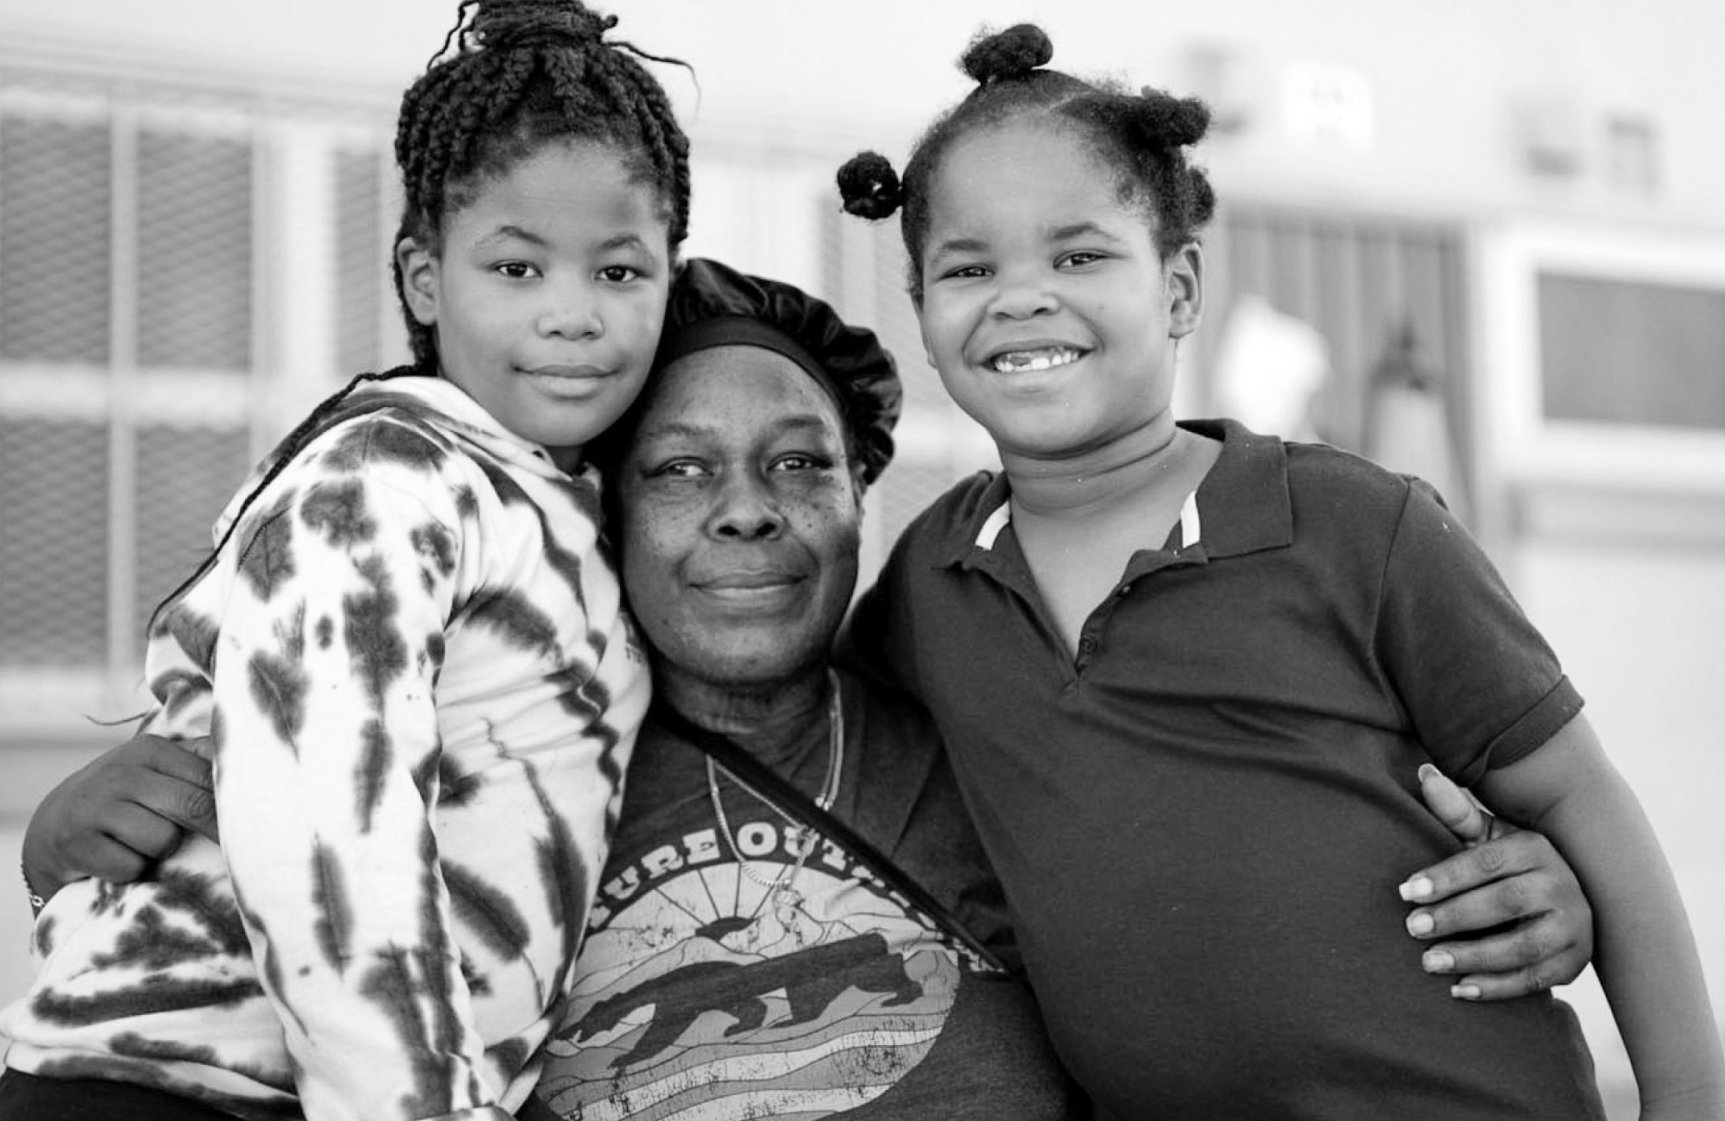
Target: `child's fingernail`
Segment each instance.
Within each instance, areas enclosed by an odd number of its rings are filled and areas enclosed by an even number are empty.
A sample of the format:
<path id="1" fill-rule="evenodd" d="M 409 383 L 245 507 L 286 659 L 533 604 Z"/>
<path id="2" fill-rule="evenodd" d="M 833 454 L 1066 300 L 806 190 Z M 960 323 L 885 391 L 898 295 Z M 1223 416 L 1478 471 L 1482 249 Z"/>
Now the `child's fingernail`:
<path id="1" fill-rule="evenodd" d="M 1408 902 L 1423 900 L 1430 897 L 1434 888 L 1432 881 L 1424 876 L 1416 876 L 1399 885 L 1398 889 L 1402 900 Z"/>
<path id="2" fill-rule="evenodd" d="M 1477 985 L 1469 984 L 1458 984 L 1451 987 L 1450 992 L 1453 997 L 1463 1000 L 1478 1000 L 1481 993 Z"/>
<path id="3" fill-rule="evenodd" d="M 1410 934 L 1417 936 L 1429 934 L 1434 926 L 1433 918 L 1428 912 L 1414 912 L 1407 917 L 1406 927 Z"/>
<path id="4" fill-rule="evenodd" d="M 1427 972 L 1434 973 L 1446 972 L 1452 969 L 1454 965 L 1454 959 L 1449 953 L 1441 951 L 1428 951 L 1422 955 L 1422 966 Z"/>
<path id="5" fill-rule="evenodd" d="M 1418 776 L 1421 782 L 1437 777 L 1440 773 L 1434 765 L 1429 763 L 1424 763 L 1419 766 L 1418 771 Z"/>

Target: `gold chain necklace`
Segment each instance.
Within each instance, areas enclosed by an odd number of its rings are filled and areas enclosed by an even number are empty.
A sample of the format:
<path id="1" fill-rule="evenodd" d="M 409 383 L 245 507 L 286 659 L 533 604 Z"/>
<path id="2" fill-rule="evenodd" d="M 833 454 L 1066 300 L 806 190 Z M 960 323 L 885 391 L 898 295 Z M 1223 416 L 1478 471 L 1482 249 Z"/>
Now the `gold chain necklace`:
<path id="1" fill-rule="evenodd" d="M 814 830 L 804 825 L 769 798 L 708 756 L 706 766 L 710 799 L 723 837 L 744 876 L 769 891 L 763 903 L 770 901 L 776 906 L 783 900 L 793 906 L 799 906 L 804 898 L 794 890 L 794 884 L 815 844 Z M 790 825 L 785 831 L 786 845 L 798 853 L 795 862 L 769 880 L 753 870 L 739 848 L 723 807 L 717 776 L 721 770 L 735 783 L 771 809 Z M 844 754 L 844 727 L 840 686 L 836 673 L 829 669 L 828 734 L 827 768 L 821 791 L 814 801 L 822 811 L 830 810 L 836 799 L 841 780 Z"/>

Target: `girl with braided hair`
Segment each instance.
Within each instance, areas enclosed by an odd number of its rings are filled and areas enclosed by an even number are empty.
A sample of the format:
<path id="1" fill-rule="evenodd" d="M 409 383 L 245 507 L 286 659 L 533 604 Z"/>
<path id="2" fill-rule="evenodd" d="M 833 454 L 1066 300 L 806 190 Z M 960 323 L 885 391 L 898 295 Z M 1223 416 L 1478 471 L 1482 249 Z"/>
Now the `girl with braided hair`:
<path id="1" fill-rule="evenodd" d="M 599 482 L 582 449 L 629 407 L 650 370 L 688 212 L 687 145 L 661 88 L 627 47 L 604 39 L 612 24 L 573 0 L 466 0 L 445 48 L 403 97 L 396 148 L 407 200 L 394 254 L 396 288 L 413 337 L 412 365 L 356 380 L 298 427 L 230 506 L 216 550 L 153 618 L 145 674 L 157 703 L 145 731 L 208 746 L 221 841 L 192 836 L 136 885 L 80 881 L 51 899 L 34 929 L 43 969 L 30 995 L 4 1012 L 8 1069 L 0 1083 L 0 1117 L 507 1118 L 535 1085 L 539 1049 L 561 1014 L 648 691 L 647 668 L 612 567 L 599 545 Z"/>
<path id="2" fill-rule="evenodd" d="M 1230 421 L 1175 421 L 1170 406 L 1179 343 L 1200 324 L 1205 263 L 1197 238 L 1215 203 L 1204 174 L 1187 157 L 1209 122 L 1201 102 L 1089 83 L 1046 67 L 1053 53 L 1040 29 L 1024 26 L 976 40 L 961 63 L 979 87 L 923 134 L 900 181 L 883 157 L 859 155 L 838 176 L 847 211 L 879 219 L 901 208 L 911 293 L 928 353 L 950 395 L 994 437 L 1004 470 L 960 483 L 909 526 L 851 624 L 856 651 L 929 705 L 1013 913 L 1028 972 L 1059 1054 L 1105 1115 L 1123 1118 L 1601 1118 L 1591 1063 L 1571 1010 L 1547 993 L 1492 1003 L 1476 977 L 1448 988 L 1407 968 L 1400 943 L 1433 885 L 1396 871 L 1440 858 L 1455 845 L 1419 809 L 1419 784 L 1435 765 L 1514 819 L 1539 824 L 1575 865 L 1597 910 L 1597 967 L 1631 1054 L 1646 1118 L 1725 1116 L 1725 1069 L 1695 947 L 1671 874 L 1647 821 L 1580 713 L 1581 698 L 1486 558 L 1427 485 L 1330 448 L 1255 434 Z"/>

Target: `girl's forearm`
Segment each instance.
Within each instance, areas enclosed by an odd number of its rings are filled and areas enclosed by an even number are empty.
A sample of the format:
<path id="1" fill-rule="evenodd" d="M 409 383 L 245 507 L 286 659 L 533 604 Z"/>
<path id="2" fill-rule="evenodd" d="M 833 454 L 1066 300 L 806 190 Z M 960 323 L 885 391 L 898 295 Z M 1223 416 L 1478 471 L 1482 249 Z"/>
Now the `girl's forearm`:
<path id="1" fill-rule="evenodd" d="M 1595 967 L 1631 1060 L 1644 1106 L 1684 1099 L 1710 1103 L 1711 1110 L 1693 1116 L 1725 1117 L 1725 1062 L 1697 947 L 1676 881 L 1646 814 L 1581 717 L 1527 759 L 1494 773 L 1481 787 L 1488 803 L 1546 833 L 1573 866 L 1593 906 L 1595 917 Z"/>

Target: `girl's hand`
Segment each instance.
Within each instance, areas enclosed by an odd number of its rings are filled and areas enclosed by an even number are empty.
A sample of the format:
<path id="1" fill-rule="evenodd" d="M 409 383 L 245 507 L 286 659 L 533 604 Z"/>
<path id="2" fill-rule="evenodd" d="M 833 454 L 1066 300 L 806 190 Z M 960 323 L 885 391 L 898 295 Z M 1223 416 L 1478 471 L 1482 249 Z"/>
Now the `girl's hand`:
<path id="1" fill-rule="evenodd" d="M 1594 952 L 1592 910 L 1571 867 L 1543 835 L 1519 829 L 1485 812 L 1466 792 L 1428 765 L 1420 770 L 1422 794 L 1430 811 L 1470 848 L 1410 877 L 1400 888 L 1403 900 L 1419 905 L 1407 916 L 1408 931 L 1417 939 L 1434 942 L 1422 953 L 1422 966 L 1430 973 L 1456 976 L 1451 995 L 1470 1000 L 1507 1000 L 1575 980 Z M 1502 925 L 1506 928 L 1476 937 L 1470 936 Z"/>
<path id="2" fill-rule="evenodd" d="M 47 899 L 70 881 L 91 877 L 125 883 L 145 876 L 154 861 L 172 852 L 188 829 L 217 840 L 209 762 L 179 742 L 143 735 L 111 749 L 51 789 L 34 812 L 25 832 L 22 852 L 25 877 L 33 892 Z"/>

